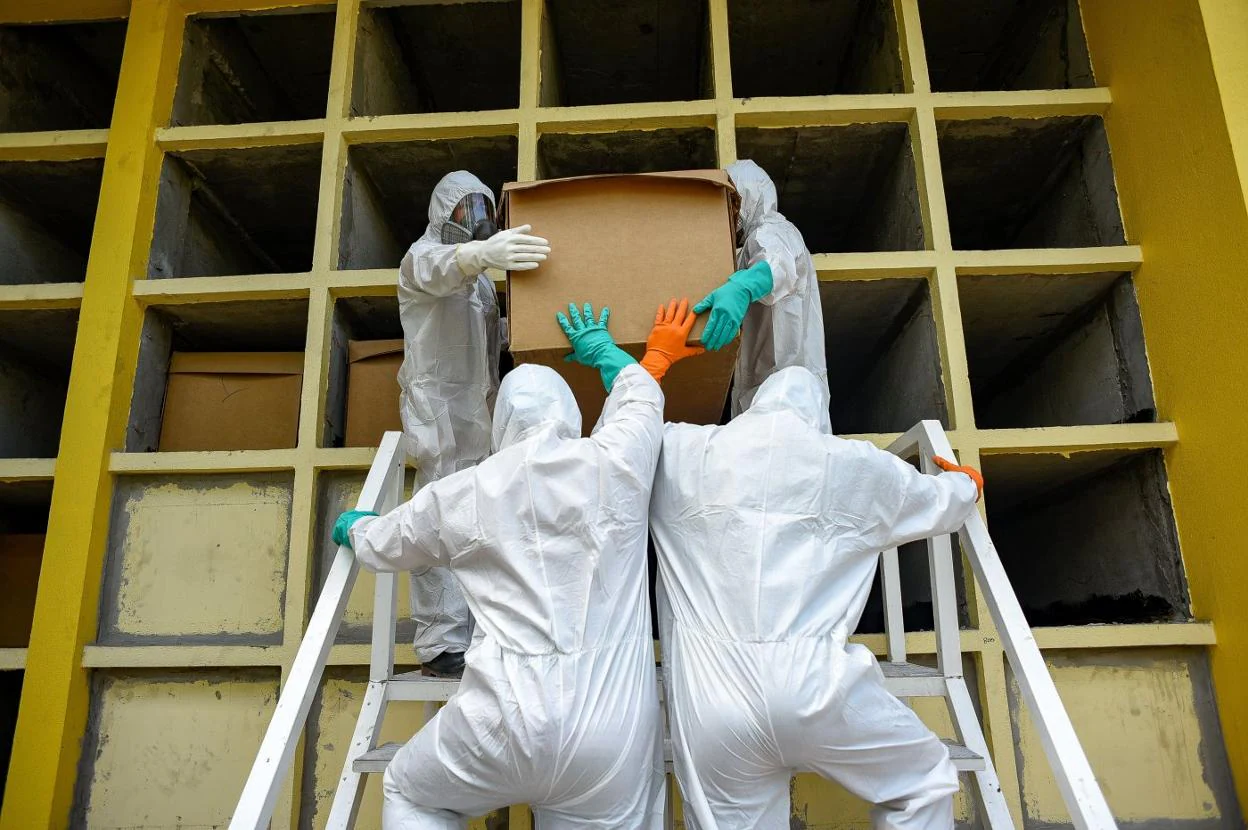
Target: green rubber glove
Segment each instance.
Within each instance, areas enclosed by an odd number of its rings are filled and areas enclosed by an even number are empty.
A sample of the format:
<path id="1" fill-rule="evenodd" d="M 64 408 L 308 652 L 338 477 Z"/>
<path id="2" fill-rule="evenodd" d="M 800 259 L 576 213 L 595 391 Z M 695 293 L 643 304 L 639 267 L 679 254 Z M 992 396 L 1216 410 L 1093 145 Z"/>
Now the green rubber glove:
<path id="1" fill-rule="evenodd" d="M 606 329 L 610 314 L 609 308 L 604 307 L 599 318 L 595 324 L 592 303 L 584 303 L 584 315 L 570 302 L 568 316 L 559 311 L 556 316 L 560 326 L 572 345 L 573 353 L 565 357 L 565 361 L 574 361 L 599 370 L 604 386 L 609 393 L 618 374 L 625 366 L 637 363 L 635 359 L 616 345 Z"/>
<path id="2" fill-rule="evenodd" d="M 379 515 L 371 511 L 350 510 L 341 514 L 335 522 L 332 533 L 332 540 L 339 545 L 344 545 L 353 550 L 349 532 L 350 528 L 361 518 Z"/>
<path id="3" fill-rule="evenodd" d="M 701 337 L 702 344 L 711 351 L 718 351 L 737 336 L 750 303 L 767 296 L 773 289 L 773 278 L 770 266 L 766 261 L 761 261 L 750 268 L 733 273 L 724 284 L 710 293 L 693 308 L 695 315 L 710 310 L 711 315 Z"/>

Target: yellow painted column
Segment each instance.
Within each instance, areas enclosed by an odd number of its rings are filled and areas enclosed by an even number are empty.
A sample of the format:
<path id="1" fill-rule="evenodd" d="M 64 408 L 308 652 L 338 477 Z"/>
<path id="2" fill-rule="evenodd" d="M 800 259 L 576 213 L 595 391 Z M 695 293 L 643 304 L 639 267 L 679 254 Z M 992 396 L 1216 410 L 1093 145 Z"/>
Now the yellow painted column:
<path id="1" fill-rule="evenodd" d="M 131 280 L 146 259 L 161 159 L 153 139 L 155 126 L 169 114 L 180 46 L 182 17 L 173 0 L 133 0 L 82 302 L 46 538 L 45 563 L 40 582 L 21 702 L 0 827 L 9 830 L 67 826 L 89 702 L 89 674 L 82 666 L 83 646 L 95 637 L 102 564 L 105 551 L 112 489 L 108 465 L 110 451 L 122 445 L 142 319 L 141 310 L 130 294 Z"/>

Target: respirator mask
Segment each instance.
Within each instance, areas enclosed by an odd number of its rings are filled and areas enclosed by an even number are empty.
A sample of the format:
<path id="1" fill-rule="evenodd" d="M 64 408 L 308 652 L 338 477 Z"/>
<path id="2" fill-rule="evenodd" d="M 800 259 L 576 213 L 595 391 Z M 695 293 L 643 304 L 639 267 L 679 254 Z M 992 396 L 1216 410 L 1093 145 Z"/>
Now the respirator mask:
<path id="1" fill-rule="evenodd" d="M 485 240 L 497 233 L 498 229 L 494 215 L 493 205 L 484 193 L 470 193 L 461 199 L 454 208 L 448 221 L 443 224 L 441 232 L 441 243 L 446 244 L 459 244 L 474 240 Z"/>

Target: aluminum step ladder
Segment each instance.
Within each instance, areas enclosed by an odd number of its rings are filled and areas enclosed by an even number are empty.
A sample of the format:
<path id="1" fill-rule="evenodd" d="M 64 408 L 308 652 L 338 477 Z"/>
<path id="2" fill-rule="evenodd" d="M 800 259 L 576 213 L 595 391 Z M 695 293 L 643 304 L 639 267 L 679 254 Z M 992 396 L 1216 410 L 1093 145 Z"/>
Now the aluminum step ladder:
<path id="1" fill-rule="evenodd" d="M 880 662 L 887 688 L 900 698 L 938 697 L 945 700 L 957 738 L 946 742 L 957 770 L 968 775 L 981 820 L 993 830 L 1015 827 L 1000 786 L 963 671 L 951 536 L 926 540 L 936 644 L 935 667 L 907 661 L 898 549 L 881 552 L 881 575 L 888 659 Z M 958 532 L 962 548 L 983 594 L 1076 829 L 1107 830 L 1116 826 L 978 511 Z M 276 797 L 291 769 L 293 758 L 359 567 L 351 550 L 339 547 L 229 827 L 235 830 L 259 830 L 268 827 Z M 394 656 L 397 616 L 397 574 L 376 574 L 369 681 L 326 826 L 331 830 L 353 828 L 367 775 L 383 773 L 400 744 L 376 745 L 377 735 L 391 701 L 424 701 L 427 721 L 456 691 L 459 681 L 421 676 L 419 672 L 395 673 Z M 385 513 L 404 500 L 405 457 L 399 432 L 385 434 L 358 501 L 357 509 Z M 955 457 L 939 422 L 923 421 L 900 438 L 888 449 L 903 458 L 917 458 L 924 473 L 936 473 L 931 456 Z M 673 828 L 670 775 L 666 827 Z M 671 771 L 671 742 L 665 739 L 665 758 Z M 662 672 L 659 668 L 659 694 L 662 702 Z"/>

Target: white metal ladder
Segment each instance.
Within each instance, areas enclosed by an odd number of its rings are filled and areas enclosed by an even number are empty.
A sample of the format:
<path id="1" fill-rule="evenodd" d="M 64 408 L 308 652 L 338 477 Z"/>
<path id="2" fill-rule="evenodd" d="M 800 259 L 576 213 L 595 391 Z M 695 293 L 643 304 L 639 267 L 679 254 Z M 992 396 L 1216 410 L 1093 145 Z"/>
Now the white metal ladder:
<path id="1" fill-rule="evenodd" d="M 972 776 L 974 796 L 985 824 L 994 830 L 1014 827 L 963 672 L 951 536 L 927 540 L 937 657 L 935 669 L 907 662 L 897 549 L 881 553 L 887 658 L 881 664 L 888 688 L 898 697 L 944 697 L 957 735 L 957 742 L 947 742 L 956 767 Z M 979 512 L 975 512 L 957 534 L 991 615 L 1076 829 L 1107 830 L 1116 826 Z M 339 547 L 231 821 L 231 830 L 261 830 L 268 827 L 278 793 L 291 770 L 294 755 L 359 568 L 351 549 Z M 328 830 L 350 830 L 358 812 L 365 774 L 383 772 L 398 745 L 376 746 L 376 737 L 390 701 L 425 701 L 427 718 L 454 693 L 459 681 L 424 677 L 417 672 L 394 674 L 398 574 L 378 574 L 376 580 L 369 681 L 327 824 Z M 406 459 L 399 432 L 385 434 L 359 498 L 357 509 L 383 513 L 402 502 Z M 918 458 L 923 472 L 935 473 L 932 456 L 955 457 L 939 421 L 921 421 L 888 449 L 903 458 Z M 673 827 L 670 797 L 667 826 Z"/>

